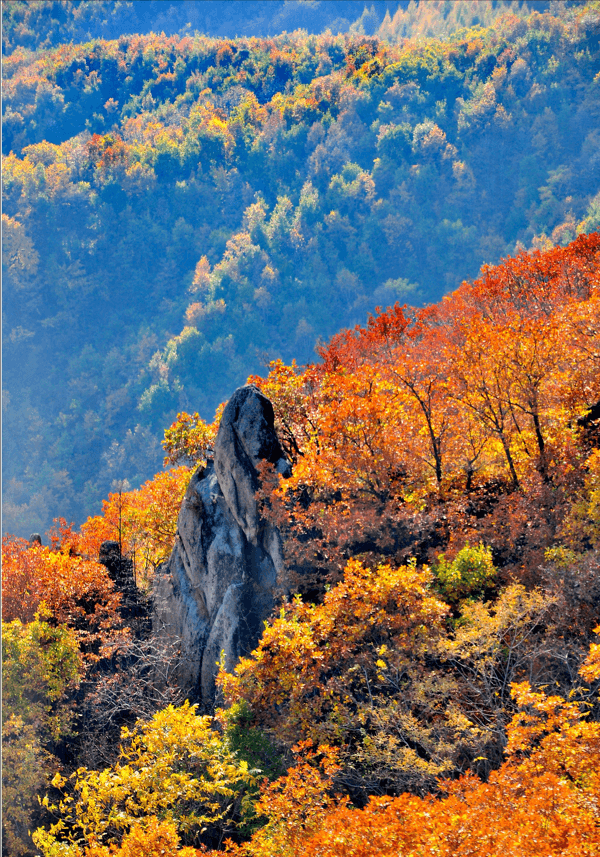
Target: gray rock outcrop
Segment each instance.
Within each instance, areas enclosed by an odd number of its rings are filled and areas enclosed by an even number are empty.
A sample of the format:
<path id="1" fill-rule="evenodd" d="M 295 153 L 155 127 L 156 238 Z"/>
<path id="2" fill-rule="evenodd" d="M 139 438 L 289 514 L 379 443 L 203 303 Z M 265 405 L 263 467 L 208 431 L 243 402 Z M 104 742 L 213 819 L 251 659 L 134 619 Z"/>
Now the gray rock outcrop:
<path id="1" fill-rule="evenodd" d="M 214 700 L 217 661 L 224 650 L 226 667 L 231 670 L 239 658 L 253 649 L 259 640 L 265 621 L 274 609 L 277 583 L 282 571 L 281 539 L 277 529 L 260 518 L 256 497 L 259 481 L 257 468 L 261 460 L 270 461 L 282 475 L 289 475 L 290 466 L 284 456 L 275 431 L 273 409 L 270 402 L 256 387 L 248 385 L 236 390 L 223 412 L 214 450 L 214 460 L 197 469 L 191 479 L 182 504 L 174 547 L 169 560 L 159 569 L 155 585 L 153 627 L 157 633 L 180 641 L 183 654 L 177 680 L 190 696 L 208 705 Z"/>

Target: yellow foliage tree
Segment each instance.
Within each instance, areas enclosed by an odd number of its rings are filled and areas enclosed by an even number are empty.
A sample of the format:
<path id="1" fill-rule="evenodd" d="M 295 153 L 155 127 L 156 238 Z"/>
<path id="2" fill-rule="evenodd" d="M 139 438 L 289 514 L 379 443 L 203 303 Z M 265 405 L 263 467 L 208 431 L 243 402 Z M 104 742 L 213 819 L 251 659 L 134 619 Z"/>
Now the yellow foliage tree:
<path id="1" fill-rule="evenodd" d="M 53 751 L 63 739 L 72 734 L 74 711 L 67 701 L 68 694 L 78 686 L 82 670 L 77 641 L 72 631 L 63 625 L 49 624 L 50 614 L 43 607 L 30 623 L 24 624 L 18 619 L 2 623 L 2 805 L 4 843 L 8 852 L 16 857 L 32 854 L 30 830 L 40 821 L 40 809 L 36 796 L 48 787 L 50 776 L 61 766 Z"/>
<path id="2" fill-rule="evenodd" d="M 251 811 L 245 796 L 247 790 L 256 785 L 256 772 L 251 771 L 245 761 L 237 759 L 228 742 L 216 729 L 216 722 L 211 716 L 197 716 L 196 707 L 186 702 L 180 707 L 169 706 L 155 714 L 150 721 L 139 721 L 133 729 L 123 728 L 119 758 L 113 767 L 99 771 L 80 768 L 68 779 L 56 774 L 52 785 L 64 791 L 64 797 L 54 809 L 60 814 L 59 821 L 48 830 L 39 829 L 34 835 L 34 841 L 47 857 L 57 854 L 77 855 L 82 844 L 92 845 L 117 844 L 150 816 L 174 824 L 179 834 L 189 842 L 198 842 L 204 831 L 232 829 L 244 814 Z"/>

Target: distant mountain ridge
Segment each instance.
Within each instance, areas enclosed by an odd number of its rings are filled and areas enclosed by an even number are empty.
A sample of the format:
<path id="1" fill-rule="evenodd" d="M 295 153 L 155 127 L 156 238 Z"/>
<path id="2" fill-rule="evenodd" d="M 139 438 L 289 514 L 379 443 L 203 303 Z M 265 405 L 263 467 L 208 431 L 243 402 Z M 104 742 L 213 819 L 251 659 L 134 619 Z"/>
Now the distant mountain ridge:
<path id="1" fill-rule="evenodd" d="M 534 10 L 548 11 L 550 0 L 502 0 L 483 4 L 474 0 L 429 0 L 425 3 L 412 0 L 283 0 L 140 0 L 92 0 L 41 0 L 35 3 L 23 3 L 18 0 L 8 0 L 2 4 L 3 26 L 3 53 L 8 54 L 21 47 L 29 49 L 46 49 L 70 42 L 85 42 L 96 38 L 115 39 L 125 33 L 164 33 L 168 35 L 190 35 L 196 32 L 219 38 L 232 38 L 238 36 L 270 36 L 301 29 L 310 34 L 319 34 L 328 29 L 335 34 L 348 31 L 387 38 L 442 35 L 472 24 L 489 25 L 495 18 L 507 11 L 525 15 Z M 560 5 L 571 6 L 575 3 L 567 2 Z"/>

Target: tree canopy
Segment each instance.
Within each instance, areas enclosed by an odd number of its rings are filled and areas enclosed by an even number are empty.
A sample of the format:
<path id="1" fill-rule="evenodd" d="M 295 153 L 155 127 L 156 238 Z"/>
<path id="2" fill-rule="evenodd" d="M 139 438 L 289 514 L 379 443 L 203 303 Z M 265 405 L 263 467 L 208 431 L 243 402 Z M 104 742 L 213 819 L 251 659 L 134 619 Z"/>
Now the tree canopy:
<path id="1" fill-rule="evenodd" d="M 475 23 L 475 4 L 462 4 L 467 27 L 454 31 L 448 6 L 429 2 L 390 12 L 385 39 L 362 31 L 218 39 L 198 34 L 141 34 L 59 44 L 34 51 L 15 45 L 4 61 L 3 179 L 4 349 L 4 518 L 7 529 L 25 537 L 62 515 L 81 524 L 120 479 L 137 487 L 159 468 L 161 430 L 180 412 L 198 412 L 206 421 L 229 391 L 271 359 L 312 361 L 315 342 L 364 320 L 377 304 L 433 302 L 488 264 L 523 248 L 567 244 L 578 233 L 598 229 L 596 160 L 598 123 L 594 81 L 599 68 L 596 5 L 497 5 L 498 16 Z M 70 17 L 109 13 L 106 4 L 4 4 L 8 37 L 20 31 L 19 14 L 50 14 L 67 7 Z M 443 39 L 401 37 L 403 16 L 413 16 L 417 34 L 444 23 L 450 28 Z M 140 4 L 109 4 L 116 14 L 139 11 Z"/>

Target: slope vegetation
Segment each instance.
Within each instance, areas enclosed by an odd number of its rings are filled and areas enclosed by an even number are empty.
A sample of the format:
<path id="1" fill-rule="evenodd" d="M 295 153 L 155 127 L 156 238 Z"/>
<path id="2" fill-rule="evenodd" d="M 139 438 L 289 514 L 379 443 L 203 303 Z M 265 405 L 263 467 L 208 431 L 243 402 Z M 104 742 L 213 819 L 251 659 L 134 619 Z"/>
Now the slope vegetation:
<path id="1" fill-rule="evenodd" d="M 219 670 L 220 707 L 201 716 L 171 682 L 178 652 L 149 635 L 145 611 L 156 565 L 170 553 L 183 490 L 192 468 L 210 454 L 218 418 L 211 424 L 183 412 L 165 433 L 167 460 L 179 466 L 159 473 L 139 490 L 114 492 L 77 533 L 63 522 L 51 532 L 50 548 L 9 537 L 3 543 L 3 723 L 5 840 L 14 854 L 79 857 L 219 853 L 259 857 L 286 855 L 448 854 L 596 856 L 599 843 L 599 670 L 600 536 L 600 232 L 559 247 L 512 256 L 425 310 L 396 305 L 371 316 L 366 325 L 342 331 L 320 348 L 320 361 L 304 369 L 275 360 L 267 377 L 250 379 L 272 399 L 281 440 L 294 464 L 292 477 L 283 480 L 265 464 L 260 495 L 264 513 L 282 529 L 287 559 L 281 602 L 256 648 L 229 673 Z M 96 560 L 103 540 L 114 539 L 118 573 Z"/>
<path id="2" fill-rule="evenodd" d="M 522 247 L 562 244 L 598 226 L 598 11 L 595 4 L 555 5 L 552 12 L 499 16 L 488 29 L 477 26 L 439 40 L 404 41 L 388 21 L 390 43 L 362 34 L 289 35 L 221 40 L 200 36 L 132 35 L 32 52 L 17 46 L 4 61 L 4 178 L 5 526 L 24 535 L 44 529 L 58 513 L 81 523 L 119 479 L 137 487 L 160 466 L 159 433 L 179 410 L 196 408 L 206 419 L 226 393 L 271 358 L 311 360 L 315 341 L 362 320 L 378 304 L 434 302 L 480 268 Z M 444 7 L 426 3 L 431 19 L 444 21 Z M 49 4 L 26 4 L 32 13 Z"/>

